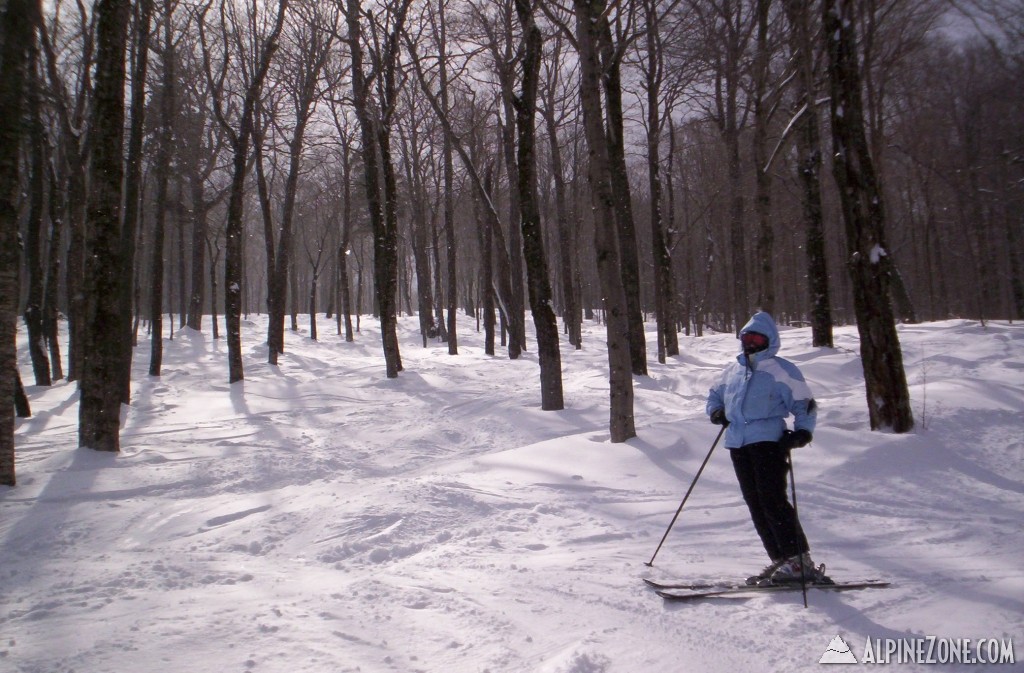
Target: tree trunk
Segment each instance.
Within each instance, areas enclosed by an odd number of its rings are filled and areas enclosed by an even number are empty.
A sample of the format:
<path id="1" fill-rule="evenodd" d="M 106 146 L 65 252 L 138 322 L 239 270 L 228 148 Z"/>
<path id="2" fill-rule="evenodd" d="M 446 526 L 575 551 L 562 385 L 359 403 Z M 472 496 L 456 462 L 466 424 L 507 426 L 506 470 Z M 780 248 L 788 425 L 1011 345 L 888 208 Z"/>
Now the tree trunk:
<path id="1" fill-rule="evenodd" d="M 756 52 L 754 62 L 754 113 L 753 154 L 755 165 L 755 209 L 758 225 L 758 235 L 756 249 L 758 274 L 757 285 L 757 308 L 775 315 L 775 282 L 773 260 L 774 234 L 771 219 L 771 195 L 772 181 L 767 166 L 767 141 L 772 105 L 767 96 L 770 57 L 768 41 L 770 0 L 757 0 L 756 16 L 757 22 Z"/>
<path id="2" fill-rule="evenodd" d="M 350 239 L 350 234 L 352 227 L 351 161 L 351 157 L 348 137 L 342 134 L 342 184 L 344 202 L 342 211 L 341 236 L 338 264 L 338 291 L 340 296 L 339 309 L 343 317 L 345 328 L 345 340 L 350 343 L 354 342 L 354 338 L 352 321 L 351 296 L 348 273 L 348 262 Z"/>
<path id="3" fill-rule="evenodd" d="M 119 452 L 120 407 L 123 400 L 123 351 L 124 327 L 122 298 L 130 292 L 131 275 L 124 274 L 124 248 L 122 238 L 123 161 L 126 63 L 124 58 L 131 7 L 129 0 L 99 0 L 96 5 L 97 52 L 93 109 L 90 125 L 91 155 L 89 170 L 90 182 L 86 222 L 86 247 L 84 283 L 84 333 L 82 377 L 80 382 L 79 433 L 80 446 L 103 451 Z"/>
<path id="4" fill-rule="evenodd" d="M 474 210 L 476 218 L 480 253 L 479 274 L 479 280 L 483 318 L 485 355 L 495 356 L 495 304 L 494 299 L 492 258 L 493 240 L 491 229 L 483 213 L 484 207 L 480 193 L 474 193 Z"/>
<path id="5" fill-rule="evenodd" d="M 795 64 L 797 89 L 796 100 L 799 117 L 796 137 L 798 178 L 802 187 L 801 196 L 806 234 L 806 250 L 811 309 L 812 344 L 817 347 L 833 348 L 833 326 L 826 255 L 820 178 L 822 159 L 816 96 L 817 92 L 814 61 L 814 45 L 810 23 L 811 18 L 809 0 L 785 0 L 784 7 L 789 24 L 789 41 Z"/>
<path id="6" fill-rule="evenodd" d="M 227 335 L 229 375 L 229 384 L 245 379 L 241 345 L 241 320 L 243 308 L 243 275 L 245 182 L 248 165 L 249 150 L 254 128 L 255 110 L 283 24 L 288 0 L 280 0 L 276 20 L 271 32 L 257 51 L 252 78 L 246 87 L 236 131 L 228 122 L 222 101 L 215 101 L 215 112 L 222 126 L 229 137 L 232 150 L 232 175 L 230 183 L 225 229 L 225 319 Z M 217 98 L 216 84 L 211 81 L 210 84 Z"/>
<path id="7" fill-rule="evenodd" d="M 448 134 L 444 134 L 442 150 L 443 176 L 443 203 L 447 273 L 447 335 L 448 351 L 450 355 L 458 354 L 457 308 L 458 291 L 457 258 L 454 204 L 454 174 L 452 141 Z M 439 22 L 439 89 L 440 105 L 446 113 L 449 109 L 448 90 L 447 39 L 447 20 L 445 14 L 446 0 L 438 0 Z"/>
<path id="8" fill-rule="evenodd" d="M 390 150 L 390 132 L 387 121 L 379 116 L 389 109 L 394 93 L 398 41 L 410 0 L 401 0 L 390 35 L 386 36 L 386 50 L 373 65 L 376 77 L 384 78 L 380 89 L 385 99 L 371 102 L 369 84 L 364 70 L 360 3 L 356 0 L 347 0 L 346 17 L 349 30 L 348 39 L 352 64 L 351 68 L 354 106 L 361 130 L 365 180 L 370 222 L 373 230 L 374 264 L 374 289 L 380 314 L 381 334 L 387 378 L 397 378 L 402 367 L 397 336 L 396 296 L 397 290 L 397 200 L 395 175 Z"/>
<path id="9" fill-rule="evenodd" d="M 444 299 L 445 295 L 444 285 L 442 281 L 441 248 L 438 226 L 438 219 L 436 209 L 430 218 L 429 233 L 431 238 L 429 248 L 435 271 L 433 278 L 433 292 L 436 330 L 438 338 L 443 342 L 447 342 L 448 338 L 447 323 L 445 316 L 446 303 Z"/>
<path id="10" fill-rule="evenodd" d="M 674 287 L 671 252 L 666 240 L 662 207 L 662 185 L 660 171 L 660 137 L 662 128 L 660 91 L 663 73 L 662 47 L 658 33 L 658 7 L 652 0 L 644 2 L 647 26 L 647 55 L 645 87 L 647 91 L 647 161 L 650 196 L 650 224 L 651 228 L 656 321 L 657 325 L 657 357 L 659 362 L 665 364 L 667 356 L 679 355 L 679 351 L 672 297 Z"/>
<path id="11" fill-rule="evenodd" d="M 14 402 L 20 382 L 17 366 L 16 336 L 19 288 L 18 205 L 20 193 L 19 157 L 23 131 L 21 123 L 29 65 L 29 49 L 34 38 L 33 21 L 40 7 L 31 0 L 8 0 L 0 19 L 0 34 L 4 38 L 0 43 L 0 485 L 16 486 L 14 427 Z"/>
<path id="12" fill-rule="evenodd" d="M 205 299 L 206 255 L 206 241 L 208 233 L 208 210 L 209 206 L 205 200 L 203 181 L 200 176 L 192 176 L 191 184 L 192 202 L 191 222 L 192 226 L 191 288 L 186 323 L 189 328 L 201 332 L 203 311 Z"/>
<path id="13" fill-rule="evenodd" d="M 524 258 L 526 262 L 529 298 L 537 336 L 543 410 L 560 410 L 564 408 L 557 319 L 552 306 L 552 296 L 541 228 L 541 220 L 537 200 L 536 169 L 536 138 L 535 125 L 542 42 L 541 32 L 535 22 L 533 0 L 516 0 L 515 4 L 522 30 L 522 47 L 523 69 L 522 92 L 515 100 L 518 137 L 517 168 Z"/>
<path id="14" fill-rule="evenodd" d="M 615 204 L 612 190 L 611 169 L 601 102 L 601 83 L 602 69 L 598 51 L 600 37 L 599 18 L 604 15 L 605 0 L 574 0 L 576 27 L 581 73 L 580 92 L 588 150 L 588 177 L 594 216 L 596 261 L 606 313 L 610 392 L 610 436 L 612 442 L 623 442 L 636 435 L 634 423 L 632 368 L 626 300 L 621 278 L 615 218 Z"/>
<path id="15" fill-rule="evenodd" d="M 32 43 L 30 47 L 29 75 L 26 82 L 26 99 L 28 110 L 28 199 L 29 203 L 25 242 L 25 266 L 28 273 L 28 296 L 24 313 L 30 357 L 36 385 L 51 386 L 50 365 L 47 356 L 43 309 L 44 297 L 44 279 L 41 247 L 46 183 L 45 152 L 45 138 L 43 125 L 38 72 L 38 48 Z"/>
<path id="16" fill-rule="evenodd" d="M 308 308 L 310 331 L 310 339 L 314 341 L 318 339 L 316 318 L 317 300 L 317 296 L 318 274 L 314 271 L 310 286 L 308 301 L 309 310 Z"/>
<path id="17" fill-rule="evenodd" d="M 406 178 L 414 205 L 410 214 L 410 223 L 412 231 L 412 250 L 417 289 L 417 311 L 422 344 L 425 348 L 438 334 L 434 319 L 434 295 L 432 286 L 430 256 L 431 244 L 427 214 L 430 210 L 423 178 L 422 162 L 415 160 L 425 148 L 420 145 L 418 124 L 414 122 L 410 126 L 408 139 L 401 132 L 405 158 Z"/>
<path id="18" fill-rule="evenodd" d="M 131 365 L 134 347 L 133 330 L 133 321 L 135 289 L 135 260 L 141 207 L 143 135 L 145 127 L 146 95 L 146 80 L 148 68 L 151 17 L 153 0 L 139 0 L 135 8 L 134 62 L 132 75 L 131 110 L 131 121 L 127 146 L 126 169 L 124 192 L 124 210 L 121 233 L 121 272 L 125 280 L 119 300 L 121 305 L 119 334 L 121 354 L 122 403 L 130 404 Z"/>
<path id="19" fill-rule="evenodd" d="M 621 66 L 622 54 L 614 42 L 606 13 L 602 13 L 597 19 L 599 54 L 601 60 L 603 89 L 606 103 L 606 117 L 605 122 L 607 151 L 619 251 L 620 270 L 626 303 L 626 314 L 632 373 L 647 376 L 646 345 L 640 289 L 639 258 L 629 179 L 625 156 L 625 136 L 621 81 Z"/>
<path id="20" fill-rule="evenodd" d="M 49 350 L 52 380 L 63 379 L 64 375 L 59 338 L 59 285 L 62 251 L 65 205 L 65 194 L 59 181 L 58 174 L 54 167 L 55 159 L 49 162 L 50 189 L 49 196 L 50 228 L 49 253 L 43 305 L 43 331 Z"/>
<path id="21" fill-rule="evenodd" d="M 151 337 L 151 355 L 149 369 L 149 376 L 161 376 L 163 341 L 162 324 L 165 224 L 168 205 L 167 194 L 173 147 L 175 96 L 175 52 L 172 28 L 173 0 L 167 0 L 164 7 L 163 28 L 163 49 L 162 53 L 163 71 L 160 94 L 158 142 L 154 168 L 154 179 L 156 186 L 154 205 L 154 221 L 150 271 L 151 291 L 150 295 Z M 197 292 L 196 284 L 200 288 L 204 285 L 201 273 L 197 281 L 193 272 L 193 298 Z M 195 261 L 195 247 L 202 248 L 193 237 L 193 261 Z M 202 208 L 193 204 L 194 211 Z"/>
<path id="22" fill-rule="evenodd" d="M 452 141 L 453 148 L 460 156 L 482 205 L 487 225 L 493 238 L 492 259 L 495 263 L 493 282 L 493 287 L 499 310 L 506 322 L 510 336 L 507 346 L 510 359 L 517 359 L 523 350 L 521 339 L 515 335 L 525 334 L 522 308 L 515 310 L 514 284 L 510 258 L 514 256 L 506 244 L 499 216 L 491 192 L 492 174 L 489 170 L 486 179 L 481 176 L 474 159 L 458 139 L 438 100 L 438 96 L 430 92 L 418 57 L 415 52 L 415 45 L 408 41 L 410 52 L 420 84 L 439 120 L 445 133 Z M 513 190 L 512 195 L 518 200 L 518 190 Z"/>
<path id="23" fill-rule="evenodd" d="M 520 252 L 522 250 L 519 195 L 517 170 L 515 158 L 515 131 L 514 112 L 511 100 L 513 95 L 511 82 L 503 82 L 503 101 L 505 105 L 505 123 L 501 125 L 502 143 L 510 190 L 508 195 L 510 209 L 507 248 L 507 276 L 503 281 L 508 291 L 504 293 L 499 293 L 508 322 L 510 359 L 517 359 L 526 346 L 523 286 L 523 258 Z M 496 233 L 496 239 L 504 245 L 504 235 Z M 512 40 L 510 31 L 508 39 Z"/>
<path id="24" fill-rule="evenodd" d="M 582 346 L 579 298 L 574 288 L 573 239 L 573 225 L 569 215 L 562 152 L 558 136 L 558 129 L 555 112 L 555 87 L 557 86 L 558 68 L 552 66 L 547 88 L 549 96 L 543 113 L 550 144 L 551 178 L 553 183 L 560 258 L 561 275 L 560 279 L 563 298 L 563 317 L 568 335 L 569 343 L 579 350 Z M 560 60 L 560 42 L 555 45 L 555 53 L 551 58 L 556 65 Z"/>
<path id="25" fill-rule="evenodd" d="M 860 70 L 857 59 L 853 0 L 825 0 L 823 4 L 823 29 L 825 34 L 831 95 L 831 121 L 835 159 L 833 169 L 839 192 L 846 231 L 849 259 L 848 266 L 852 282 L 871 429 L 888 428 L 899 434 L 913 429 L 913 419 L 900 346 L 890 301 L 888 252 L 885 241 L 885 220 L 880 186 L 877 181 L 866 138 L 860 91 Z"/>

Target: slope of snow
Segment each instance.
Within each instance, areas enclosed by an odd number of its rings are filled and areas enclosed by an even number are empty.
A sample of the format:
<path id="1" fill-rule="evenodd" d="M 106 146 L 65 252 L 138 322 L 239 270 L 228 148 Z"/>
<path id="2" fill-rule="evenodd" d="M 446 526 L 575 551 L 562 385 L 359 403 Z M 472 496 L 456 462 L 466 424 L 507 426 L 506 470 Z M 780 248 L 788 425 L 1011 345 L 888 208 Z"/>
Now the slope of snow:
<path id="1" fill-rule="evenodd" d="M 525 672 L 550 673 L 812 671 L 838 634 L 859 660 L 868 639 L 935 637 L 1010 639 L 1024 649 L 1024 326 L 953 321 L 900 327 L 918 429 L 909 435 L 869 432 L 855 328 L 838 328 L 835 349 L 812 348 L 808 329 L 784 330 L 782 354 L 801 365 L 821 406 L 815 442 L 794 454 L 799 508 L 816 557 L 836 579 L 886 578 L 893 588 L 837 594 L 812 591 L 805 610 L 799 592 L 675 605 L 663 604 L 639 578 L 731 579 L 743 577 L 766 563 L 723 448 L 716 451 L 652 568 L 648 561 L 717 433 L 703 415 L 705 392 L 737 349 L 731 334 L 681 339 L 682 354 L 635 381 L 637 438 L 622 444 L 609 443 L 604 327 L 590 325 L 580 352 L 562 344 L 566 410 L 541 412 L 535 351 L 516 361 L 486 356 L 473 322 L 460 316 L 460 355 L 450 357 L 444 344 L 420 347 L 415 318 L 400 319 L 404 371 L 397 380 L 386 380 L 375 321 L 366 318 L 356 344 L 347 344 L 321 326 L 321 342 L 290 332 L 280 366 L 266 365 L 265 319 L 254 317 L 244 327 L 246 381 L 228 386 L 225 343 L 186 329 L 165 343 L 163 376 L 147 377 L 149 344 L 136 348 L 132 406 L 125 412 L 119 456 L 77 449 L 77 392 L 72 384 L 28 388 L 35 416 L 17 421 L 19 486 L 0 491 L 0 670 L 33 673 L 150 671 L 158 673 Z M 23 342 L 19 361 L 25 383 L 33 381 Z"/>

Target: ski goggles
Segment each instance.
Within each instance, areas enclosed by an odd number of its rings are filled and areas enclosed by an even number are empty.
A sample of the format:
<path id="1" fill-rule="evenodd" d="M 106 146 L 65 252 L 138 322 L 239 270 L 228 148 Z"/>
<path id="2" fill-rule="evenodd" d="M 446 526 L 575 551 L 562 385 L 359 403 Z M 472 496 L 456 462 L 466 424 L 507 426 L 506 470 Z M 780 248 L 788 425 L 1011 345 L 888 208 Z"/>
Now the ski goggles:
<path id="1" fill-rule="evenodd" d="M 769 344 L 769 339 L 765 335 L 755 332 L 745 332 L 740 337 L 742 345 L 744 351 L 749 353 L 756 352 L 766 349 Z"/>

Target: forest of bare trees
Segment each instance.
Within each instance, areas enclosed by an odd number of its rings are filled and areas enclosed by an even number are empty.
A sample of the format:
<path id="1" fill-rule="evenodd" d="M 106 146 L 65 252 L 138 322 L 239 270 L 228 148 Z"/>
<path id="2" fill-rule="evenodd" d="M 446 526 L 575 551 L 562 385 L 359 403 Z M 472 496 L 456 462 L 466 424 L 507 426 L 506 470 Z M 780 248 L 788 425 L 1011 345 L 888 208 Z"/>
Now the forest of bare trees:
<path id="1" fill-rule="evenodd" d="M 872 428 L 913 428 L 895 323 L 950 318 L 1024 320 L 1024 10 L 1016 0 L 100 0 L 2 0 L 0 23 L 0 398 L 18 401 L 17 414 L 29 414 L 17 366 L 16 331 L 26 330 L 35 386 L 66 378 L 80 386 L 80 445 L 117 452 L 120 404 L 130 403 L 131 350 L 141 337 L 151 339 L 149 373 L 159 377 L 163 342 L 185 327 L 227 339 L 226 380 L 244 380 L 240 324 L 247 314 L 267 313 L 269 363 L 287 365 L 289 331 L 308 313 L 311 338 L 356 339 L 361 319 L 380 320 L 383 377 L 401 376 L 397 318 L 417 314 L 424 346 L 443 340 L 454 357 L 460 352 L 455 316 L 461 311 L 479 319 L 489 353 L 537 351 L 543 409 L 562 409 L 560 349 L 582 348 L 582 321 L 599 320 L 607 327 L 611 440 L 633 437 L 633 378 L 680 352 L 677 335 L 736 330 L 757 307 L 771 311 L 781 324 L 811 325 L 815 345 L 831 347 L 833 325 L 858 325 Z M 0 404 L 0 483 L 14 485 L 14 404 Z M 657 343 L 645 344 L 645 321 L 656 325 Z M 70 338 L 63 352 L 56 336 L 63 320 Z"/>

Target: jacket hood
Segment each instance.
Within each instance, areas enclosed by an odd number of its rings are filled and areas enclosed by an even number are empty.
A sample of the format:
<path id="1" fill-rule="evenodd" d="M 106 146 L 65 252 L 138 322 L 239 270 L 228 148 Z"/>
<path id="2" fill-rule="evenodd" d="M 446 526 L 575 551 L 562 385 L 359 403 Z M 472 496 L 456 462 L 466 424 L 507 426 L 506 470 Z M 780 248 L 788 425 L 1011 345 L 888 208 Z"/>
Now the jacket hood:
<path id="1" fill-rule="evenodd" d="M 754 354 L 755 361 L 774 356 L 780 351 L 781 341 L 777 327 L 771 315 L 765 312 L 761 311 L 754 314 L 741 330 L 739 335 L 749 332 L 755 332 L 765 335 L 769 340 L 769 345 L 766 350 Z M 739 361 L 745 364 L 746 357 L 742 350 L 741 343 Z"/>

